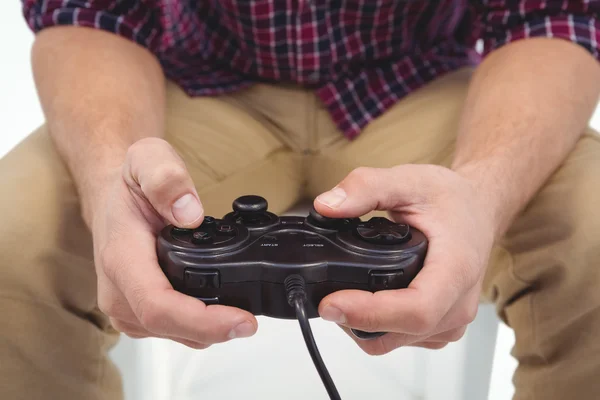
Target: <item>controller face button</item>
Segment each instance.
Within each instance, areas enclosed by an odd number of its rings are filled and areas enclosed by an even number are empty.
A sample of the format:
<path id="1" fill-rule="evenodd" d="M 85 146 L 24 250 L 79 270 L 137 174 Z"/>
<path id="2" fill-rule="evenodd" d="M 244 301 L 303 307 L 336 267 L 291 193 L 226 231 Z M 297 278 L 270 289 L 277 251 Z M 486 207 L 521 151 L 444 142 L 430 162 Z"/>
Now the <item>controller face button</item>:
<path id="1" fill-rule="evenodd" d="M 219 225 L 216 230 L 218 233 L 228 235 L 233 235 L 235 234 L 235 230 L 233 226 L 226 224 L 222 224 L 224 225 Z"/>
<path id="2" fill-rule="evenodd" d="M 211 234 L 207 232 L 201 231 L 197 231 L 192 234 L 192 240 L 191 238 L 192 243 L 197 244 L 202 244 L 211 242 L 213 238 Z"/>
<path id="3" fill-rule="evenodd" d="M 220 288 L 220 276 L 218 270 L 205 270 L 203 271 L 186 269 L 184 277 L 185 284 L 188 288 L 192 289 L 211 288 Z"/>
<path id="4" fill-rule="evenodd" d="M 205 216 L 201 225 L 202 228 L 209 228 L 214 226 L 215 224 L 215 218 L 211 216 Z"/>
<path id="5" fill-rule="evenodd" d="M 394 271 L 371 271 L 369 274 L 369 290 L 376 291 L 384 290 L 392 288 L 400 288 L 403 283 L 404 270 L 396 270 Z"/>

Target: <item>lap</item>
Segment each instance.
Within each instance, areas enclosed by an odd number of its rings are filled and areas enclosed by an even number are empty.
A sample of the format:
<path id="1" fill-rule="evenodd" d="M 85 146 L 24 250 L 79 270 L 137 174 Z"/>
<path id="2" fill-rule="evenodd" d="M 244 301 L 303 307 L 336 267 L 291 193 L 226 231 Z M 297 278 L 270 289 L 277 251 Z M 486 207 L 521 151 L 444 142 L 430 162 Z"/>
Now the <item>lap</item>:
<path id="1" fill-rule="evenodd" d="M 509 256 L 504 261 L 490 264 L 484 285 L 485 296 L 496 303 L 500 318 L 515 330 L 516 341 L 512 354 L 519 363 L 514 379 L 518 399 L 546 398 L 559 399 L 570 397 L 582 399 L 595 399 L 600 390 L 600 343 L 596 340 L 600 328 L 600 246 L 597 241 L 600 236 L 600 138 L 596 132 L 588 132 L 579 142 L 574 150 L 515 221 L 499 245 Z"/>
<path id="2" fill-rule="evenodd" d="M 303 194 L 304 178 L 301 154 L 291 148 L 276 135 L 266 116 L 257 113 L 251 104 L 239 100 L 241 94 L 211 98 L 190 98 L 174 85 L 168 85 L 167 101 L 166 138 L 183 158 L 196 186 L 205 209 L 208 214 L 219 217 L 230 211 L 232 202 L 236 197 L 247 194 L 261 195 L 269 200 L 269 208 L 273 211 L 279 213 L 294 205 Z"/>
<path id="3" fill-rule="evenodd" d="M 312 157 L 309 173 L 309 192 L 312 197 L 331 188 L 356 167 L 362 166 L 367 167 L 386 168 L 401 164 L 433 164 L 449 166 L 453 156 L 460 114 L 471 75 L 472 69 L 461 69 L 436 80 L 403 99 L 381 116 L 370 123 L 362 133 L 353 141 L 339 140 L 323 140 L 324 143 L 331 143 L 321 148 L 319 152 Z M 338 132 L 330 127 L 319 134 L 326 137 L 340 136 Z"/>
<path id="4" fill-rule="evenodd" d="M 3 249 L 2 272 L 0 276 L 0 293 L 32 296 L 54 304 L 61 304 L 87 312 L 95 308 L 95 277 L 93 273 L 93 249 L 91 235 L 82 218 L 77 190 L 66 165 L 56 151 L 46 127 L 42 126 L 0 160 L 0 185 L 3 189 L 0 208 L 3 222 L 0 226 L 0 236 Z M 281 212 L 296 202 L 302 190 L 303 178 L 298 155 L 286 146 L 245 109 L 230 101 L 217 98 L 192 99 L 171 84 L 167 92 L 166 138 L 182 157 L 193 179 L 207 212 L 220 216 L 230 211 L 231 205 L 236 196 L 253 193 L 262 195 L 269 199 L 273 208 Z M 30 282 L 25 286 L 13 286 L 13 281 Z"/>

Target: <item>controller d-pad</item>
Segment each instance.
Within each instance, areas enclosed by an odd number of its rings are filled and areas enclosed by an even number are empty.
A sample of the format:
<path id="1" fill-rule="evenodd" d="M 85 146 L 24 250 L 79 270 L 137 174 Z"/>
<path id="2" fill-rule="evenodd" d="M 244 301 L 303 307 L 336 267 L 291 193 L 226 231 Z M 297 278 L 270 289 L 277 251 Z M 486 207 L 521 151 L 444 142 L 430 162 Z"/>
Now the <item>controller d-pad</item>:
<path id="1" fill-rule="evenodd" d="M 377 238 L 380 234 L 378 230 L 365 226 L 360 226 L 364 224 L 362 224 L 357 227 L 357 233 L 363 238 L 368 239 L 372 239 Z"/>
<path id="2" fill-rule="evenodd" d="M 356 234 L 362 239 L 371 243 L 382 244 L 397 244 L 402 243 L 410 239 L 410 234 L 409 227 L 404 224 L 397 224 L 385 218 L 379 217 L 372 217 L 369 221 L 360 223 L 356 226 Z"/>

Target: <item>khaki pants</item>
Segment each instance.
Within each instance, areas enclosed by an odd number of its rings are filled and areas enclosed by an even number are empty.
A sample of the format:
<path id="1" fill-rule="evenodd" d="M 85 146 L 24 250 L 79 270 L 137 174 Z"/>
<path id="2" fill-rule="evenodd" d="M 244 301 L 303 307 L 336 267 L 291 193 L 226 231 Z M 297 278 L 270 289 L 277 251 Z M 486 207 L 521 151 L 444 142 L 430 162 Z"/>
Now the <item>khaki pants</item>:
<path id="1" fill-rule="evenodd" d="M 430 163 L 449 165 L 453 155 L 457 123 L 472 71 L 462 70 L 442 78 L 406 98 L 370 125 L 356 141 L 348 142 L 334 127 L 323 107 L 311 92 L 289 87 L 258 86 L 227 97 L 190 99 L 172 84 L 168 89 L 167 137 L 186 162 L 208 214 L 220 217 L 230 210 L 232 199 L 243 194 L 260 194 L 268 199 L 271 210 L 280 214 L 303 197 L 311 198 L 332 187 L 356 166 L 389 167 L 403 163 Z M 119 339 L 97 307 L 91 236 L 82 222 L 76 190 L 64 166 L 51 145 L 47 132 L 41 128 L 0 161 L 0 319 L 0 399 L 120 399 L 120 375 L 107 358 L 107 351 Z M 520 363 L 514 379 L 517 399 L 599 399 L 600 390 L 600 140 L 590 131 L 520 216 L 494 251 L 484 286 L 484 297 L 496 303 L 499 316 L 517 332 L 513 354 Z"/>

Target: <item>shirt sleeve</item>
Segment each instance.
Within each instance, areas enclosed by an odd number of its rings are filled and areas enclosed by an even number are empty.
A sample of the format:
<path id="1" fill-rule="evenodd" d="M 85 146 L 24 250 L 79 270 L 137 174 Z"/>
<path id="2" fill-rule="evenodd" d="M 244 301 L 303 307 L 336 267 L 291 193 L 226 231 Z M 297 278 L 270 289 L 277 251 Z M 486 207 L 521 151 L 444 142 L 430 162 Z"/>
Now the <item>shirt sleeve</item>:
<path id="1" fill-rule="evenodd" d="M 22 0 L 22 9 L 25 20 L 32 31 L 36 33 L 48 27 L 62 25 L 80 26 L 104 30 L 118 35 L 133 41 L 153 51 L 159 44 L 161 32 L 159 11 L 154 6 L 150 6 L 148 0 Z"/>
<path id="2" fill-rule="evenodd" d="M 598 44 L 600 40 L 600 1 L 592 0 L 486 0 L 483 9 L 483 54 L 485 55 L 504 45 L 521 39 L 537 37 L 558 38 L 572 42 L 583 47 L 597 59 L 600 60 L 600 53 Z"/>

